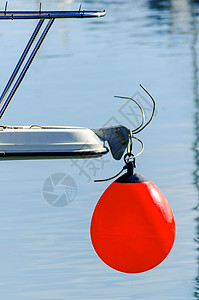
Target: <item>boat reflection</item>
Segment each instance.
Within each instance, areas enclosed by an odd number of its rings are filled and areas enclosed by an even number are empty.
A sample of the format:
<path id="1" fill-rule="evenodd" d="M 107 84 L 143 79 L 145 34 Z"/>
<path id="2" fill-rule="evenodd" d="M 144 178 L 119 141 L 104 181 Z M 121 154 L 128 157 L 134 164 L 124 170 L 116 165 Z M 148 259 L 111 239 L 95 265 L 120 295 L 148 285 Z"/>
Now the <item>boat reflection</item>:
<path id="1" fill-rule="evenodd" d="M 194 95 L 195 106 L 194 121 L 194 125 L 195 139 L 193 144 L 193 148 L 195 165 L 195 169 L 193 173 L 193 182 L 199 194 L 199 94 L 198 73 L 198 56 L 197 52 L 198 34 L 197 26 L 196 11 L 192 14 L 192 23 L 193 39 L 191 48 L 192 50 L 192 55 L 193 73 L 193 77 L 194 85 L 193 83 Z M 194 297 L 199 300 L 199 267 L 198 265 L 198 270 L 197 272 L 198 274 L 195 279 L 196 284 L 194 293 Z M 196 241 L 198 244 L 199 234 L 199 216 L 197 217 L 196 218 L 196 231 L 197 237 Z M 195 208 L 198 212 L 199 210 L 199 195 L 198 198 L 198 203 Z M 199 256 L 198 256 L 197 260 L 199 265 Z M 197 251 L 199 251 L 199 247 L 197 247 Z"/>

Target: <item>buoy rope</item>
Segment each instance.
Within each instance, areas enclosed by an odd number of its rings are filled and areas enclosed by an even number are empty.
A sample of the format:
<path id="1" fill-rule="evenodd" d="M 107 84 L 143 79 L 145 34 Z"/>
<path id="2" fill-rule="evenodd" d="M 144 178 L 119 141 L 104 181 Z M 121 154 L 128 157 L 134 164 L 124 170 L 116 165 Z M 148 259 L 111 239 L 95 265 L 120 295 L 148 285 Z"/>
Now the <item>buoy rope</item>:
<path id="1" fill-rule="evenodd" d="M 115 178 L 121 174 L 126 168 L 126 164 L 122 169 L 122 170 L 119 171 L 116 175 L 109 178 L 97 180 L 94 180 L 94 182 L 102 182 L 111 180 Z"/>

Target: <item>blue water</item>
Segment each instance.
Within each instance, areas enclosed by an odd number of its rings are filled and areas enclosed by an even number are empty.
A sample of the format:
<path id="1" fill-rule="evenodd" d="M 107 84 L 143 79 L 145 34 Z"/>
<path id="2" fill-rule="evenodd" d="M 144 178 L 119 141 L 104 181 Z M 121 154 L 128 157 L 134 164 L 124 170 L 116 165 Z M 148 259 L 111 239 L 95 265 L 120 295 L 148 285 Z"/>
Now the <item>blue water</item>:
<path id="1" fill-rule="evenodd" d="M 177 228 L 177 235 L 173 249 L 164 262 L 154 269 L 142 274 L 132 275 L 120 273 L 111 269 L 99 260 L 92 247 L 89 234 L 91 216 L 99 197 L 110 183 L 93 183 L 94 179 L 105 178 L 116 174 L 123 165 L 123 161 L 115 162 L 109 154 L 100 159 L 81 161 L 62 160 L 18 161 L 1 162 L 0 258 L 0 299 L 83 300 L 128 300 L 132 299 L 163 300 L 182 300 L 199 299 L 198 243 L 193 238 L 199 238 L 198 210 L 199 168 L 199 145 L 198 48 L 199 4 L 187 0 L 155 1 L 127 1 L 111 0 L 95 1 L 82 1 L 83 9 L 100 10 L 106 9 L 107 14 L 105 18 L 88 20 L 56 20 L 30 69 L 1 121 L 5 125 L 69 125 L 96 128 L 120 123 L 133 129 L 137 121 L 134 105 L 134 116 L 127 117 L 131 105 L 121 100 L 114 99 L 114 95 L 133 96 L 142 99 L 147 114 L 150 107 L 149 99 L 139 86 L 141 82 L 153 95 L 157 104 L 156 114 L 152 124 L 138 136 L 145 142 L 145 151 L 137 160 L 137 171 L 149 178 L 164 192 L 174 212 Z M 3 88 L 35 25 L 36 21 L 0 21 L 0 90 Z M 77 187 L 76 197 L 68 206 L 59 208 L 49 205 L 42 195 L 43 185 L 46 179 L 56 173 L 68 174 L 75 180 Z M 75 10 L 79 8 L 80 3 L 76 1 L 58 1 L 42 0 L 42 6 L 44 10 L 56 9 Z M 40 1 L 9 0 L 8 9 L 38 9 Z"/>

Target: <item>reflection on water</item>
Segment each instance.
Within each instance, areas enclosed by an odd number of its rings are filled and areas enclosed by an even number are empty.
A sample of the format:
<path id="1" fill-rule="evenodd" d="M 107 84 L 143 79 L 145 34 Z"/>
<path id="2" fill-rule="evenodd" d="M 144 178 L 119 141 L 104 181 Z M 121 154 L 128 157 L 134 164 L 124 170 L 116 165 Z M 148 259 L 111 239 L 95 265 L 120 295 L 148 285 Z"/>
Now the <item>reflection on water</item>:
<path id="1" fill-rule="evenodd" d="M 142 299 L 153 300 L 189 300 L 193 297 L 198 298 L 198 272 L 196 268 L 198 252 L 193 237 L 199 238 L 198 211 L 192 209 L 198 205 L 199 173 L 199 150 L 198 57 L 198 39 L 199 9 L 197 1 L 153 1 L 85 0 L 82 7 L 86 9 L 107 9 L 107 15 L 104 19 L 69 21 L 57 20 L 47 38 L 2 122 L 8 124 L 74 125 L 95 128 L 100 127 L 112 118 L 127 126 L 132 124 L 119 113 L 123 104 L 112 99 L 114 95 L 132 96 L 138 92 L 138 84 L 143 83 L 156 99 L 158 112 L 152 124 L 140 137 L 145 143 L 145 152 L 137 161 L 137 171 L 150 178 L 159 186 L 168 198 L 175 215 L 177 227 L 177 236 L 173 250 L 166 260 L 154 270 L 143 274 L 129 275 L 116 272 L 105 266 L 97 257 L 91 245 L 89 235 L 89 224 L 94 207 L 101 194 L 109 183 L 93 184 L 94 174 L 90 183 L 70 161 L 55 161 L 21 162 L 17 161 L 1 163 L 1 170 L 0 253 L 0 298 L 22 300 L 32 299 L 89 300 L 115 299 L 122 300 Z M 0 86 L 6 81 L 14 64 L 34 27 L 34 23 L 27 23 L 27 28 L 21 23 L 4 23 L 0 23 L 0 59 L 1 65 Z M 45 179 L 55 173 L 62 173 L 71 175 L 77 184 L 77 197 L 66 209 L 58 209 L 51 206 L 42 198 L 41 190 Z M 108 154 L 103 168 L 99 167 L 97 178 L 106 178 L 118 172 L 123 162 L 114 162 Z M 43 9 L 77 9 L 80 3 L 76 1 L 60 1 L 42 0 Z M 36 9 L 40 1 L 30 1 L 19 0 L 9 3 L 10 8 Z"/>
<path id="2" fill-rule="evenodd" d="M 194 91 L 195 105 L 194 122 L 195 126 L 194 130 L 195 134 L 195 139 L 193 145 L 194 156 L 195 162 L 195 169 L 193 173 L 194 180 L 194 184 L 199 192 L 199 93 L 198 74 L 198 70 L 199 66 L 198 61 L 198 53 L 197 49 L 198 41 L 198 28 L 197 21 L 195 17 L 195 14 L 191 14 L 193 15 L 192 22 L 193 28 L 192 26 L 193 38 L 192 49 L 193 71 L 193 81 L 194 83 L 193 87 Z M 196 286 L 195 290 L 194 295 L 196 299 L 199 299 L 199 254 L 198 257 L 198 275 L 196 278 Z M 199 217 L 197 216 L 196 218 L 197 226 L 196 230 L 197 234 L 197 238 L 199 238 Z M 196 211 L 199 211 L 199 196 L 198 198 L 198 202 L 196 207 Z M 197 249 L 199 252 L 199 247 Z"/>

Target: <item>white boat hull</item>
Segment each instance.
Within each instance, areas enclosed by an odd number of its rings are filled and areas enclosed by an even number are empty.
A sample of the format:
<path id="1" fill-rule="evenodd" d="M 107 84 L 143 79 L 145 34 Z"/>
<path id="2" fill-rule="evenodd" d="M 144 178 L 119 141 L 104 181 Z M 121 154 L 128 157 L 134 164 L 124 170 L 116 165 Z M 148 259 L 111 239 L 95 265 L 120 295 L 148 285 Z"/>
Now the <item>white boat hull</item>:
<path id="1" fill-rule="evenodd" d="M 0 129 L 0 160 L 11 159 L 23 159 L 66 158 L 86 158 L 99 157 L 108 152 L 108 150 L 104 144 L 104 140 L 100 139 L 93 131 L 87 128 L 77 127 L 39 126 L 2 126 Z"/>

